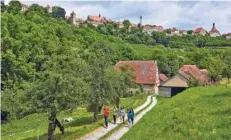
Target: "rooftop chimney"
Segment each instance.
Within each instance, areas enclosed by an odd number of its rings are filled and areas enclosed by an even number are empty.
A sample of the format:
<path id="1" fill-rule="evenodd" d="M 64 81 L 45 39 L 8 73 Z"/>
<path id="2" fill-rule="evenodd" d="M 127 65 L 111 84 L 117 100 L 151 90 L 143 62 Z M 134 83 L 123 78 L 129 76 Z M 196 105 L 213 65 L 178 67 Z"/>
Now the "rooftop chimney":
<path id="1" fill-rule="evenodd" d="M 215 23 L 213 23 L 213 28 L 215 28 Z"/>
<path id="2" fill-rule="evenodd" d="M 99 14 L 99 17 L 101 17 L 101 14 Z"/>

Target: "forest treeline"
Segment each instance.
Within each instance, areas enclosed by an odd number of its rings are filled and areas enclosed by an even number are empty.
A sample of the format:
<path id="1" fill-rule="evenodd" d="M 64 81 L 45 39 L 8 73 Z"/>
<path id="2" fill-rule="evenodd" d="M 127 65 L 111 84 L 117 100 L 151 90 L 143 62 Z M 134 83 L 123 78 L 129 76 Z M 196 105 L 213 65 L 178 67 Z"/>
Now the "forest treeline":
<path id="1" fill-rule="evenodd" d="M 174 75 L 181 66 L 185 64 L 196 64 L 200 68 L 204 68 L 208 69 L 210 78 L 218 80 L 222 77 L 231 77 L 231 51 L 230 47 L 220 49 L 204 48 L 199 48 L 195 47 L 195 38 L 206 40 L 207 47 L 210 44 L 225 43 L 219 46 L 230 46 L 230 41 L 224 40 L 222 37 L 212 38 L 197 36 L 171 37 L 167 45 L 164 43 L 166 37 L 161 33 L 157 33 L 153 32 L 152 36 L 145 35 L 138 29 L 132 29 L 129 33 L 127 28 L 117 32 L 111 31 L 112 26 L 109 24 L 96 28 L 91 26 L 78 26 L 70 24 L 58 13 L 64 14 L 63 10 L 56 10 L 57 13 L 49 13 L 46 8 L 35 4 L 31 5 L 26 12 L 21 12 L 20 2 L 16 1 L 11 1 L 8 6 L 1 5 L 2 9 L 1 18 L 1 54 L 2 58 L 1 63 L 1 110 L 9 112 L 11 119 L 21 118 L 32 113 L 44 112 L 49 112 L 49 126 L 52 130 L 52 125 L 54 124 L 57 112 L 61 110 L 66 110 L 70 111 L 78 106 L 83 105 L 90 106 L 94 105 L 96 117 L 99 107 L 103 104 L 119 104 L 119 97 L 125 95 L 128 88 L 136 86 L 134 82 L 134 77 L 128 67 L 124 67 L 121 72 L 114 71 L 114 67 L 115 63 L 121 60 L 157 60 L 160 73 L 164 73 L 170 77 Z M 170 44 L 172 40 L 178 45 L 177 49 L 173 49 Z M 49 132 L 51 137 L 53 132 Z"/>

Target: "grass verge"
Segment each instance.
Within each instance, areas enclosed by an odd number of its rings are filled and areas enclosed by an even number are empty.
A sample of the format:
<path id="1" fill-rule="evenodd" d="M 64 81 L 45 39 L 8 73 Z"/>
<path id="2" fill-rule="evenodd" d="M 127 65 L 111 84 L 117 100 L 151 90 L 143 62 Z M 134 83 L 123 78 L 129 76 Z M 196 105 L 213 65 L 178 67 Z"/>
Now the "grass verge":
<path id="1" fill-rule="evenodd" d="M 231 139 L 231 86 L 227 87 L 223 85 L 218 86 L 213 86 L 199 87 L 191 88 L 171 98 L 157 98 L 158 102 L 156 106 L 141 119 L 135 126 L 131 128 L 129 132 L 124 135 L 121 139 L 126 140 L 130 139 L 137 140 L 167 139 L 171 140 L 172 139 L 203 139 L 207 140 L 214 139 Z"/>

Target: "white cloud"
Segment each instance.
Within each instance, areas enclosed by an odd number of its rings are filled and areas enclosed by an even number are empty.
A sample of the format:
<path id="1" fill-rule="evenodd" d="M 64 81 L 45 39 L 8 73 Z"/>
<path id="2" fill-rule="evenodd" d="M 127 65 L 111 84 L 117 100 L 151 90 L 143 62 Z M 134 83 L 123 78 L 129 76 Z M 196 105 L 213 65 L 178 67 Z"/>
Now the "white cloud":
<path id="1" fill-rule="evenodd" d="M 104 16 L 113 20 L 119 20 L 128 19 L 134 23 L 139 23 L 139 16 L 142 15 L 144 24 L 151 24 L 162 25 L 166 28 L 176 27 L 180 29 L 194 29 L 197 27 L 203 27 L 208 31 L 212 28 L 212 23 L 215 22 L 216 24 L 216 28 L 222 33 L 231 32 L 231 2 L 212 2 L 208 1 L 204 2 L 182 2 L 182 3 L 174 1 L 174 2 L 147 1 L 129 1 L 111 2 L 107 3 L 103 2 L 92 2 L 62 1 L 23 1 L 23 3 L 28 4 L 37 3 L 41 5 L 46 6 L 47 4 L 60 6 L 64 8 L 68 15 L 74 10 L 79 17 L 85 18 L 89 15 L 97 15 L 100 13 Z"/>

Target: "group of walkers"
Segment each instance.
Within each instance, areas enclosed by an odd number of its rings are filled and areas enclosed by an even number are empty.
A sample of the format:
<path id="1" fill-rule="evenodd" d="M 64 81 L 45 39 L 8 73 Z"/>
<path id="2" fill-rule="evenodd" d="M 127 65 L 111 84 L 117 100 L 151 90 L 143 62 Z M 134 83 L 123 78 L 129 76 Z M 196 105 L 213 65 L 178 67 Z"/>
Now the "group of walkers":
<path id="1" fill-rule="evenodd" d="M 115 125 L 116 123 L 116 119 L 118 112 L 119 111 L 120 119 L 120 122 L 123 122 L 124 125 L 125 121 L 124 122 L 125 118 L 126 112 L 123 106 L 120 109 L 120 110 L 118 110 L 116 106 L 114 106 L 113 111 L 113 120 Z M 129 108 L 127 109 L 128 125 L 129 129 L 132 124 L 133 127 L 134 118 L 134 114 L 135 116 L 133 109 L 134 108 Z M 108 128 L 108 122 L 110 111 L 109 107 L 105 106 L 104 109 L 105 126 L 105 128 Z"/>

